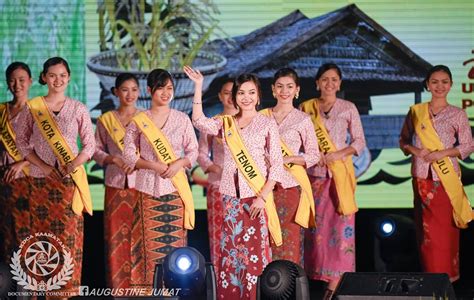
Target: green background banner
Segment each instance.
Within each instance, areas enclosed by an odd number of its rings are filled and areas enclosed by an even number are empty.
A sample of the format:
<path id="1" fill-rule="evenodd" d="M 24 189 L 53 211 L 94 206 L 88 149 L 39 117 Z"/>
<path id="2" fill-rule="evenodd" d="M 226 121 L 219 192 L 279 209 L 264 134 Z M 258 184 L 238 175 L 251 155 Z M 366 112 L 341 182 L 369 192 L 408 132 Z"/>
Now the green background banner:
<path id="1" fill-rule="evenodd" d="M 249 34 L 298 9 L 309 18 L 315 18 L 354 3 L 362 11 L 417 55 L 433 65 L 440 64 L 448 65 L 452 70 L 454 83 L 449 99 L 451 104 L 464 107 L 474 127 L 474 106 L 467 106 L 474 101 L 474 70 L 470 79 L 469 73 L 474 67 L 474 53 L 474 1 L 406 0 L 382 1 L 378 0 L 354 1 L 276 0 L 272 1 L 252 0 L 239 1 L 225 0 L 215 0 L 220 13 L 215 15 L 226 34 L 231 37 Z M 45 89 L 36 82 L 43 62 L 50 56 L 63 56 L 71 63 L 72 77 L 68 92 L 70 96 L 86 103 L 91 109 L 98 104 L 101 92 L 97 77 L 85 67 L 88 58 L 99 52 L 99 39 L 97 5 L 95 0 L 22 1 L 0 0 L 0 67 L 3 71 L 12 61 L 19 60 L 28 63 L 32 69 L 35 82 L 30 91 L 31 97 L 45 93 Z M 370 167 L 358 180 L 371 183 L 358 186 L 356 197 L 360 207 L 369 208 L 412 207 L 411 180 L 406 180 L 410 175 L 410 165 L 399 163 L 405 159 L 400 150 L 394 148 L 382 150 Z M 370 97 L 372 108 L 368 115 L 404 115 L 413 103 L 413 93 Z M 103 209 L 103 185 L 91 184 L 96 209 Z M 201 186 L 193 185 L 197 209 L 205 209 L 205 200 Z M 96 170 L 92 161 L 86 166 L 93 181 L 101 181 L 103 170 Z M 472 176 L 474 165 L 472 156 L 461 164 L 466 171 L 463 176 Z M 4 80 L 0 80 L 0 102 L 11 99 Z M 383 172 L 401 181 L 397 183 L 373 180 Z M 474 186 L 470 184 L 465 187 L 469 198 L 474 204 Z M 99 117 L 100 111 L 94 110 L 90 112 L 93 118 Z M 423 101 L 429 100 L 429 93 L 424 93 L 420 96 Z"/>

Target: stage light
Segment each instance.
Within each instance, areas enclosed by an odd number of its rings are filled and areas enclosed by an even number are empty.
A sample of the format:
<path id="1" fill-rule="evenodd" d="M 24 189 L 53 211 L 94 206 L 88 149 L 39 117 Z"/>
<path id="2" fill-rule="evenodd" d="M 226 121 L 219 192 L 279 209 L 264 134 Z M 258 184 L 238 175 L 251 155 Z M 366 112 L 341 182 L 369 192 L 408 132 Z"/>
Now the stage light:
<path id="1" fill-rule="evenodd" d="M 257 284 L 257 300 L 264 300 L 277 299 L 284 300 L 289 299 L 308 300 L 310 299 L 308 279 L 307 278 L 305 272 L 302 267 L 288 260 L 277 260 L 272 262 L 267 266 L 262 274 L 258 277 Z"/>
<path id="2" fill-rule="evenodd" d="M 375 224 L 374 255 L 374 266 L 376 271 L 381 272 L 415 272 L 420 271 L 420 266 L 416 239 L 415 224 L 411 218 L 402 215 L 390 214 L 376 219 Z"/>
<path id="3" fill-rule="evenodd" d="M 396 228 L 396 224 L 394 220 L 392 218 L 388 217 L 386 218 L 382 218 L 379 222 L 379 235 L 380 233 L 383 237 L 387 237 L 390 236 L 395 233 Z"/>
<path id="4" fill-rule="evenodd" d="M 201 299 L 212 300 L 216 299 L 216 280 L 213 265 L 205 262 L 203 255 L 197 250 L 191 247 L 176 248 L 165 257 L 163 264 L 156 264 L 155 269 L 154 282 L 153 286 L 157 289 L 164 287 L 170 289 L 180 289 L 179 299 Z"/>
<path id="5" fill-rule="evenodd" d="M 181 255 L 176 259 L 178 268 L 184 273 L 191 267 L 192 263 L 191 259 L 188 255 L 184 254 L 182 255 Z"/>

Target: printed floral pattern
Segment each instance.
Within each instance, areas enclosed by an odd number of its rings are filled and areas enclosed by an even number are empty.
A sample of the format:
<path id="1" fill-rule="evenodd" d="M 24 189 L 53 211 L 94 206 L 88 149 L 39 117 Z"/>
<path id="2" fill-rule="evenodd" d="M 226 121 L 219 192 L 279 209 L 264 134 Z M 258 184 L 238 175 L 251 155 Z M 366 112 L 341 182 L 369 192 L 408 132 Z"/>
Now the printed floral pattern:
<path id="1" fill-rule="evenodd" d="M 220 270 L 218 278 L 218 293 L 219 299 L 255 299 L 256 295 L 256 284 L 258 276 L 262 273 L 264 268 L 271 260 L 271 252 L 269 242 L 269 234 L 265 215 L 251 220 L 249 214 L 250 206 L 255 198 L 240 199 L 229 196 L 224 196 L 224 211 L 225 211 L 222 235 L 220 245 L 221 254 L 219 266 Z"/>
<path id="2" fill-rule="evenodd" d="M 460 230 L 455 226 L 452 213 L 453 209 L 449 198 L 440 182 L 429 179 L 413 178 L 415 223 L 422 267 L 424 272 L 441 273 L 447 273 L 452 281 L 459 278 L 459 240 Z"/>
<path id="3" fill-rule="evenodd" d="M 337 195 L 334 183 L 331 178 L 314 177 L 310 177 L 312 185 L 316 208 L 316 229 L 305 229 L 305 248 L 304 259 L 305 269 L 309 277 L 314 280 L 333 281 L 337 281 L 346 272 L 355 272 L 355 230 L 354 232 L 355 219 L 355 215 L 344 216 L 337 213 Z"/>

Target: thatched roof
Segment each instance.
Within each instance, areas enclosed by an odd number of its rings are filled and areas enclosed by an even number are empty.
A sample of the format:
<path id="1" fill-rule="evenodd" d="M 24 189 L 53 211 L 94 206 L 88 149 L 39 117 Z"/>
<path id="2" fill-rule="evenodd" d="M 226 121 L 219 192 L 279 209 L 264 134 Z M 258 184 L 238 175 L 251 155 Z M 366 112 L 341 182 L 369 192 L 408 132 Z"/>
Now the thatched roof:
<path id="1" fill-rule="evenodd" d="M 262 28 L 256 30 L 246 35 L 235 37 L 235 48 L 231 48 L 221 41 L 213 41 L 214 45 L 219 52 L 227 58 L 228 62 L 224 69 L 216 77 L 233 77 L 244 72 L 254 72 L 261 78 L 271 78 L 275 71 L 282 67 L 287 66 L 293 67 L 302 78 L 313 78 L 318 67 L 327 62 L 333 62 L 339 65 L 342 69 L 345 82 L 370 81 L 400 83 L 414 83 L 418 85 L 431 65 L 412 51 L 405 45 L 362 11 L 356 5 L 352 4 L 324 15 L 310 19 L 298 10 Z M 384 91 L 383 93 L 395 93 L 401 91 Z"/>

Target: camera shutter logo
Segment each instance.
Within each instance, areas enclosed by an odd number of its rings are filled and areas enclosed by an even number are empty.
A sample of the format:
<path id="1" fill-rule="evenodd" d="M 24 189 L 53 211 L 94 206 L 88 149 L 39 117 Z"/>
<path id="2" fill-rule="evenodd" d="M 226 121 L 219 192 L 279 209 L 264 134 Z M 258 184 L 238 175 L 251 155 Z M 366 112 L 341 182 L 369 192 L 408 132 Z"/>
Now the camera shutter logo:
<path id="1" fill-rule="evenodd" d="M 14 252 L 12 257 L 10 266 L 12 269 L 13 279 L 26 290 L 39 291 L 45 292 L 59 289 L 67 283 L 72 277 L 74 264 L 70 253 L 58 238 L 52 234 L 42 233 L 38 233 L 34 236 L 30 236 L 23 240 L 18 251 Z M 64 262 L 60 271 L 56 272 L 61 263 L 61 255 Z M 27 268 L 27 273 L 22 266 L 22 264 Z M 34 238 L 42 237 L 35 241 Z M 28 272 L 34 275 L 30 276 Z"/>

